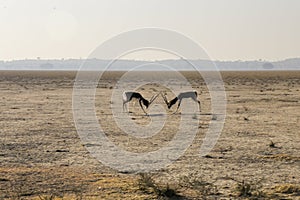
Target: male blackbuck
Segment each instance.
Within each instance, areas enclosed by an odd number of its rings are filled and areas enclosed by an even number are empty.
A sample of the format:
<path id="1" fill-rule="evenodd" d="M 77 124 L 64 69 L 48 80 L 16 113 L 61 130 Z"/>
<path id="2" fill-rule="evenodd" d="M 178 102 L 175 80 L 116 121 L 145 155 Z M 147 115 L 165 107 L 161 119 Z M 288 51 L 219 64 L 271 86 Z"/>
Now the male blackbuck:
<path id="1" fill-rule="evenodd" d="M 145 114 L 147 114 L 143 107 L 143 104 L 147 109 L 151 104 L 155 99 L 156 99 L 159 94 L 159 93 L 151 97 L 150 101 L 149 101 L 143 97 L 140 93 L 136 92 L 129 91 L 125 91 L 124 93 L 123 91 L 123 111 L 125 111 L 125 107 L 128 112 L 126 105 L 126 103 L 130 102 L 133 99 L 137 99 L 139 102 L 140 107 L 141 107 Z"/>
<path id="2" fill-rule="evenodd" d="M 178 94 L 175 98 L 170 101 L 168 101 L 165 95 L 161 93 L 162 96 L 169 109 L 178 101 L 178 105 L 176 111 L 174 112 L 175 114 L 178 110 L 180 106 L 182 100 L 186 98 L 190 98 L 199 104 L 199 111 L 201 110 L 201 106 L 200 102 L 197 98 L 197 91 L 188 91 L 186 92 L 182 92 Z"/>

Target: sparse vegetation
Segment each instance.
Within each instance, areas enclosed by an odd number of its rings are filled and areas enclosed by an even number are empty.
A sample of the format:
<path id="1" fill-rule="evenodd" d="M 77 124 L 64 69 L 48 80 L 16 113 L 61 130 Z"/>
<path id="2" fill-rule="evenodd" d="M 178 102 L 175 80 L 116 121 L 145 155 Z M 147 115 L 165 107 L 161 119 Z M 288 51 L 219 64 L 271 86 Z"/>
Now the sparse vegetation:
<path id="1" fill-rule="evenodd" d="M 179 196 L 177 193 L 176 189 L 170 188 L 169 184 L 165 185 L 160 185 L 156 183 L 155 182 L 150 173 L 141 173 L 139 174 L 138 185 L 140 190 L 146 193 L 153 193 L 159 197 L 165 197 L 169 198 Z"/>
<path id="2" fill-rule="evenodd" d="M 275 186 L 275 192 L 280 193 L 284 193 L 288 194 L 297 193 L 295 194 L 300 195 L 300 185 L 290 184 L 282 184 L 284 185 L 279 185 Z"/>
<path id="3" fill-rule="evenodd" d="M 243 180 L 243 181 L 237 183 L 237 185 L 235 189 L 237 194 L 237 196 L 242 197 L 265 197 L 265 195 L 262 189 L 261 181 L 257 182 L 247 182 Z"/>
<path id="4" fill-rule="evenodd" d="M 42 196 L 39 196 L 39 200 L 54 200 L 56 198 L 55 195 L 46 195 Z"/>
<path id="5" fill-rule="evenodd" d="M 212 120 L 217 120 L 217 115 L 215 114 L 212 115 Z"/>
<path id="6" fill-rule="evenodd" d="M 0 199 L 54 199 L 73 199 L 191 199 L 296 199 L 299 195 L 299 135 L 300 124 L 297 119 L 300 94 L 300 72 L 273 72 L 269 74 L 262 72 L 250 74 L 239 72 L 223 72 L 228 100 L 225 125 L 217 144 L 206 157 L 198 157 L 199 149 L 211 126 L 211 120 L 219 115 L 211 109 L 211 98 L 204 82 L 195 78 L 195 86 L 201 86 L 203 93 L 199 98 L 204 102 L 201 114 L 198 132 L 192 144 L 183 155 L 160 173 L 148 174 L 150 178 L 144 179 L 137 175 L 118 173 L 94 159 L 86 148 L 94 148 L 92 143 L 83 143 L 77 135 L 72 113 L 72 90 L 75 73 L 67 79 L 59 79 L 67 72 L 29 72 L 1 72 L 2 104 L 0 140 Z M 127 151 L 140 153 L 154 151 L 168 144 L 174 138 L 180 122 L 179 115 L 167 115 L 165 126 L 161 132 L 152 137 L 135 139 L 122 131 L 115 121 L 110 109 L 112 104 L 117 104 L 111 99 L 112 87 L 124 73 L 114 72 L 109 74 L 96 90 L 95 110 L 101 126 L 112 142 Z M 140 116 L 139 105 L 134 105 L 129 115 L 136 124 L 146 126 L 151 119 L 159 120 L 164 115 Z M 162 91 L 166 89 L 152 84 L 143 86 L 145 95 L 150 98 L 155 92 L 152 88 Z M 275 93 L 256 81 L 255 76 L 275 88 Z M 190 72 L 185 72 L 187 79 L 196 76 Z M 289 81 L 295 81 L 295 88 L 288 87 Z M 159 96 L 156 103 L 164 105 L 163 99 Z M 263 185 L 255 181 L 264 177 Z M 188 119 L 194 121 L 194 117 L 192 113 Z M 244 121 L 243 117 L 247 117 L 250 121 Z M 20 87 L 19 83 L 29 88 Z M 260 88 L 265 93 L 259 93 Z M 231 180 L 232 177 L 240 181 Z M 187 174 L 192 171 L 196 173 Z"/>
<path id="7" fill-rule="evenodd" d="M 276 148 L 275 144 L 271 139 L 269 146 L 271 148 Z"/>
<path id="8" fill-rule="evenodd" d="M 192 119 L 197 120 L 198 118 L 196 113 L 194 113 L 192 117 Z"/>
<path id="9" fill-rule="evenodd" d="M 218 190 L 216 186 L 212 183 L 205 181 L 195 173 L 191 173 L 186 176 L 181 177 L 179 185 L 184 189 L 191 189 L 195 192 L 198 197 L 200 197 L 204 198 L 210 195 L 214 195 L 218 193 Z"/>

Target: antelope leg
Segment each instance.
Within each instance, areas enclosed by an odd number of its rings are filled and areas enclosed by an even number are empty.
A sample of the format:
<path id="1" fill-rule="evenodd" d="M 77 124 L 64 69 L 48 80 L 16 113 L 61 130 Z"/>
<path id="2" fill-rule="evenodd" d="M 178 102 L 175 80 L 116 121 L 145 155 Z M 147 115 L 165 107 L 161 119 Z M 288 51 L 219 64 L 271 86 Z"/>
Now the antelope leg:
<path id="1" fill-rule="evenodd" d="M 148 115 L 146 111 L 144 109 L 142 105 L 141 101 L 139 101 L 140 106 L 146 115 Z"/>
<path id="2" fill-rule="evenodd" d="M 180 106 L 181 102 L 180 100 L 178 103 L 178 105 L 176 111 L 175 110 L 174 114 L 177 113 L 178 110 Z"/>

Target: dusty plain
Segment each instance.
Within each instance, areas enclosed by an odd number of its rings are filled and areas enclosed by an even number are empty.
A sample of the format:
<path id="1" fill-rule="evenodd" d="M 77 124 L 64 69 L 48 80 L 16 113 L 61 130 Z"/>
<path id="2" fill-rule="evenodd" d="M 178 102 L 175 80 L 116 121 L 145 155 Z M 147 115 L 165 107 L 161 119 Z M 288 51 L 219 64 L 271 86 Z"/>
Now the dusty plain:
<path id="1" fill-rule="evenodd" d="M 102 164 L 89 153 L 77 133 L 73 119 L 72 104 L 72 92 L 76 72 L 0 71 L 0 199 L 196 199 L 300 199 L 300 71 L 277 72 L 273 71 L 259 72 L 222 72 L 227 98 L 227 113 L 223 131 L 214 149 L 205 157 L 199 157 L 199 150 L 206 132 L 213 117 L 210 105 L 211 98 L 205 83 L 197 74 L 189 72 L 182 73 L 199 93 L 202 109 L 200 113 L 192 114 L 190 120 L 199 121 L 198 131 L 193 143 L 181 157 L 168 167 L 150 173 L 140 174 L 116 171 Z M 111 141 L 128 151 L 137 152 L 145 152 L 157 150 L 172 140 L 180 122 L 180 113 L 172 116 L 173 108 L 166 113 L 166 128 L 151 138 L 137 139 L 127 135 L 115 124 L 109 105 L 114 103 L 110 97 L 117 81 L 124 72 L 107 72 L 99 83 L 96 95 L 96 115 Z M 129 116 L 138 124 L 146 126 L 150 118 L 144 115 L 137 102 L 131 102 Z M 155 93 L 164 89 L 156 85 L 148 84 L 137 89 L 148 99 Z M 165 106 L 162 98 L 158 97 L 154 103 Z"/>

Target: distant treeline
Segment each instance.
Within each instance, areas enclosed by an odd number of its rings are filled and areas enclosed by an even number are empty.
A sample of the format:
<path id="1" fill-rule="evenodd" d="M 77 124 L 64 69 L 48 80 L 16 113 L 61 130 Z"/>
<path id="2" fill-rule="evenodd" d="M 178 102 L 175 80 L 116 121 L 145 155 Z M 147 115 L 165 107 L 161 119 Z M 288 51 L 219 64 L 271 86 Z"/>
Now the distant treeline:
<path id="1" fill-rule="evenodd" d="M 59 60 L 33 59 L 6 61 L 0 61 L 0 70 L 73 70 L 77 70 L 81 69 L 90 70 L 98 70 L 125 71 L 134 69 L 137 70 L 171 70 L 169 69 L 187 71 L 196 69 L 199 70 L 210 70 L 231 71 L 271 70 L 300 70 L 300 58 L 293 58 L 280 61 L 270 62 L 261 60 L 255 61 L 220 61 L 198 60 L 186 60 L 182 59 L 174 60 L 145 61 L 127 60 L 115 60 L 112 62 L 111 60 L 91 59 L 63 59 Z"/>

